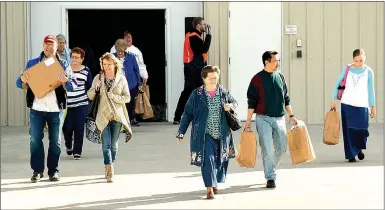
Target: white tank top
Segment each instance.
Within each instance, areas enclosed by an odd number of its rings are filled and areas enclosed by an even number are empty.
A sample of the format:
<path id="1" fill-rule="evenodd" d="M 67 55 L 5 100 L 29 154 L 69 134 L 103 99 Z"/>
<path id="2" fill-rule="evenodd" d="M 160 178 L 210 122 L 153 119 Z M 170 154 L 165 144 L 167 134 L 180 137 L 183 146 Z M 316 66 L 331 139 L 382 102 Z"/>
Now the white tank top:
<path id="1" fill-rule="evenodd" d="M 357 107 L 369 107 L 368 85 L 368 71 L 366 67 L 365 71 L 359 74 L 355 74 L 350 72 L 348 73 L 345 88 L 345 90 L 342 97 L 341 102 L 342 103 Z"/>

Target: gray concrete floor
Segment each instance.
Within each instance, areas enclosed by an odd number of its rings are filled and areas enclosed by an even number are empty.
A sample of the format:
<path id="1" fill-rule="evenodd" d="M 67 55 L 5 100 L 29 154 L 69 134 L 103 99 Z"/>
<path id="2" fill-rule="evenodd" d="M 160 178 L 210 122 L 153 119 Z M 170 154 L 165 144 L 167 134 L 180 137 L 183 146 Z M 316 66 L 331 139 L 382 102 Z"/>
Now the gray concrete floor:
<path id="1" fill-rule="evenodd" d="M 117 177 L 114 183 L 108 184 L 102 179 L 104 171 L 101 146 L 91 143 L 85 139 L 82 160 L 77 161 L 66 155 L 63 141 L 60 168 L 61 181 L 56 183 L 46 182 L 47 174 L 40 183 L 32 184 L 28 182 L 32 172 L 29 165 L 29 142 L 28 127 L 1 127 L 1 209 L 71 208 L 125 209 L 130 208 L 319 208 L 383 208 L 383 124 L 371 124 L 365 161 L 350 164 L 344 160 L 343 143 L 333 146 L 323 145 L 322 140 L 322 125 L 312 125 L 308 127 L 317 158 L 312 162 L 292 166 L 289 152 L 286 156 L 277 173 L 277 189 L 266 191 L 264 187 L 265 183 L 260 150 L 258 148 L 257 165 L 254 169 L 240 168 L 235 160 L 231 160 L 227 182 L 219 187 L 222 191 L 213 202 L 202 199 L 205 191 L 199 168 L 189 165 L 189 134 L 182 144 L 177 143 L 175 136 L 178 127 L 167 123 L 142 123 L 141 127 L 134 127 L 134 139 L 126 144 L 121 136 L 118 158 L 115 164 Z M 240 132 L 235 132 L 235 139 L 239 143 Z M 44 141 L 46 148 L 49 142 L 46 133 Z M 14 202 L 24 196 L 24 202 Z"/>

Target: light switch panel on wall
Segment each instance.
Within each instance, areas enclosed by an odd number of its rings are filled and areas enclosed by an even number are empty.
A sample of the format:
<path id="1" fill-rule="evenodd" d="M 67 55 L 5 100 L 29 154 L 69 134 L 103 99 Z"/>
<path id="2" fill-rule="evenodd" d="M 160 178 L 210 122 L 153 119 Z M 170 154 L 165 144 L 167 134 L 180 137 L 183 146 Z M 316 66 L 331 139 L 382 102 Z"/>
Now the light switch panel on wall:
<path id="1" fill-rule="evenodd" d="M 301 47 L 302 45 L 302 43 L 300 39 L 297 39 L 296 43 L 297 47 Z"/>

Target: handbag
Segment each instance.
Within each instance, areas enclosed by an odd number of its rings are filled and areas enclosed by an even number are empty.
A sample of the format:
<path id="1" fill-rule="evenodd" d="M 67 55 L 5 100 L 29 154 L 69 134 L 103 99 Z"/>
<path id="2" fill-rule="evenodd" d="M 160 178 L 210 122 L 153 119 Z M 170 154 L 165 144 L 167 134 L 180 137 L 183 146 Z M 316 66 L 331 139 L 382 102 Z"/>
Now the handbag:
<path id="1" fill-rule="evenodd" d="M 351 66 L 349 64 L 346 68 L 346 69 L 343 80 L 341 81 L 339 86 L 338 88 L 337 99 L 340 100 L 342 99 L 342 96 L 344 92 L 346 83 L 347 76 L 349 72 Z"/>
<path id="2" fill-rule="evenodd" d="M 99 105 L 100 97 L 100 87 L 99 89 L 95 91 L 95 96 L 93 100 L 91 101 L 86 119 L 86 137 L 90 142 L 101 144 L 101 131 L 97 128 L 96 123 L 96 118 Z"/>
<path id="3" fill-rule="evenodd" d="M 235 131 L 239 130 L 242 126 L 237 114 L 234 110 L 229 110 L 231 111 L 225 111 L 225 113 L 228 125 L 229 126 L 231 130 Z M 223 93 L 222 95 L 222 100 L 223 104 L 227 104 L 227 100 L 228 101 L 225 95 Z"/>

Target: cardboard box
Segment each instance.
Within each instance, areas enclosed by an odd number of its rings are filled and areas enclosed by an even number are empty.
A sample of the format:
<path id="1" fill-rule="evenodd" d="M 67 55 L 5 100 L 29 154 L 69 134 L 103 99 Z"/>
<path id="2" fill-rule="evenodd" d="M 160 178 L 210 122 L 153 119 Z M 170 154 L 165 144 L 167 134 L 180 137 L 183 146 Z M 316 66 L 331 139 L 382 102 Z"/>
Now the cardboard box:
<path id="1" fill-rule="evenodd" d="M 35 96 L 40 99 L 47 95 L 49 93 L 54 90 L 63 84 L 58 80 L 58 76 L 60 72 L 65 73 L 65 72 L 56 57 L 51 57 L 39 63 L 25 71 L 24 73 L 28 74 L 28 84 Z"/>

